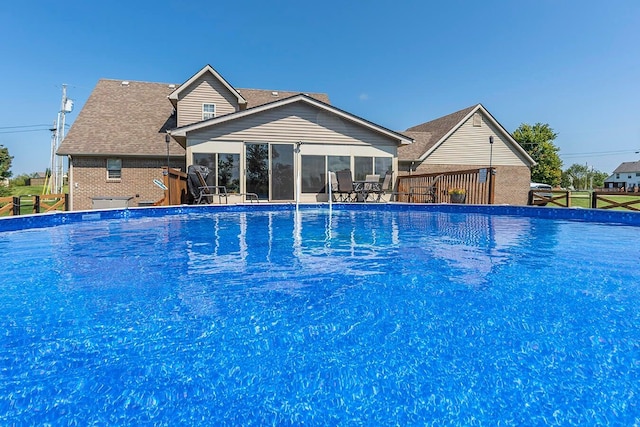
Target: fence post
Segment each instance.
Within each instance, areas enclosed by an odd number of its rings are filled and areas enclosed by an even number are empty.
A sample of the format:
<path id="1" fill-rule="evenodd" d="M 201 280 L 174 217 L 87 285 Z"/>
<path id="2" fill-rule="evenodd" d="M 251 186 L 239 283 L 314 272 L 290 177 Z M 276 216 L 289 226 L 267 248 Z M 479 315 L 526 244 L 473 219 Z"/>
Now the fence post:
<path id="1" fill-rule="evenodd" d="M 40 213 L 40 197 L 41 196 L 38 195 L 34 196 L 34 201 L 33 212 L 37 214 Z"/>
<path id="2" fill-rule="evenodd" d="M 18 196 L 14 196 L 13 199 L 13 215 L 16 215 L 14 216 L 20 215 L 20 197 Z"/>
<path id="3" fill-rule="evenodd" d="M 69 211 L 69 200 L 68 193 L 64 193 L 64 209 L 65 211 Z"/>
<path id="4" fill-rule="evenodd" d="M 597 208 L 597 194 L 595 191 L 591 193 L 591 207 L 595 209 Z"/>

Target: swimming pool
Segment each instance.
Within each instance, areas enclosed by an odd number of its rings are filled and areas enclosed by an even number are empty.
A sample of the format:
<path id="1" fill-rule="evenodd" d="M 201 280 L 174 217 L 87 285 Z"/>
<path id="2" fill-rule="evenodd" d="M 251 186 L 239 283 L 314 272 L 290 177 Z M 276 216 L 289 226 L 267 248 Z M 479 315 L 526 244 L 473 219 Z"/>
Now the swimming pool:
<path id="1" fill-rule="evenodd" d="M 632 425 L 640 422 L 640 268 L 640 227 L 631 224 L 637 217 L 616 217 L 627 225 L 539 217 L 555 215 L 548 209 L 384 206 L 306 207 L 297 212 L 290 207 L 143 209 L 81 213 L 39 218 L 56 226 L 13 231 L 15 222 L 0 221 L 0 250 L 3 255 L 0 297 L 0 425 L 76 424 L 81 425 L 346 425 Z M 585 213 L 563 212 L 564 217 Z"/>

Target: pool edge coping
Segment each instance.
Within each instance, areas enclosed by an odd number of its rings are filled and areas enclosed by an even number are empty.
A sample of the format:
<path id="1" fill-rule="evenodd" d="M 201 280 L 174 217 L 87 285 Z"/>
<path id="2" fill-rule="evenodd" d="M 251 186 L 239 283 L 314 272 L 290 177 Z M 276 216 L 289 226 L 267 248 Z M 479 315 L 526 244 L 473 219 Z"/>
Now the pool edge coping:
<path id="1" fill-rule="evenodd" d="M 495 215 L 509 215 L 561 220 L 568 220 L 620 225 L 640 226 L 640 213 L 635 212 L 580 208 L 559 208 L 530 206 L 496 205 L 426 204 L 392 203 L 345 203 L 333 204 L 325 203 L 303 204 L 264 203 L 259 205 L 253 204 L 221 205 L 180 205 L 168 207 L 138 207 L 75 211 L 59 211 L 46 213 L 4 217 L 0 218 L 0 232 L 16 231 L 43 228 L 81 222 L 111 219 L 126 219 L 198 213 L 268 211 L 288 211 L 316 209 L 399 211 L 488 214 Z"/>

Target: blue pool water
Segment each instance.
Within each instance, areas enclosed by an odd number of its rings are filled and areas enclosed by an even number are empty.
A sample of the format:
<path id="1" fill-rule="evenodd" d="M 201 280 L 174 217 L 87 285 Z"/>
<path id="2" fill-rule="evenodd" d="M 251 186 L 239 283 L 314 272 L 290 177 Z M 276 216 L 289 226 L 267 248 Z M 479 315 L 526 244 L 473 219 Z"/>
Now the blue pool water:
<path id="1" fill-rule="evenodd" d="M 457 210 L 334 209 L 310 208 L 297 213 L 292 209 L 258 210 L 191 209 L 180 214 L 109 219 L 93 213 L 54 227 L 0 232 L 0 317 L 0 425 L 485 425 L 635 425 L 640 421 L 640 227 Z"/>

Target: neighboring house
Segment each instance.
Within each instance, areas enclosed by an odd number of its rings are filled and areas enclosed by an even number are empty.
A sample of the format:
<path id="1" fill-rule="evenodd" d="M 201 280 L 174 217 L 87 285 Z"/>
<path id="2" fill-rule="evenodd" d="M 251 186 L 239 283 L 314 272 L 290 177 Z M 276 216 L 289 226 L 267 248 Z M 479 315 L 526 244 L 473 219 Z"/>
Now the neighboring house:
<path id="1" fill-rule="evenodd" d="M 530 182 L 530 168 L 537 164 L 500 124 L 480 103 L 470 107 L 426 123 L 411 127 L 402 133 L 414 139 L 414 144 L 399 147 L 398 158 L 400 175 L 445 172 L 458 170 L 494 167 L 496 171 L 495 204 L 526 205 Z M 494 144 L 489 144 L 491 136 Z"/>
<path id="2" fill-rule="evenodd" d="M 170 157 L 170 166 L 184 170 L 191 164 L 205 165 L 213 172 L 215 185 L 225 185 L 230 192 L 255 193 L 264 201 L 307 202 L 326 201 L 328 197 L 326 183 L 328 171 L 351 168 L 357 180 L 366 174 L 398 171 L 397 152 L 399 146 L 412 143 L 411 138 L 331 106 L 326 95 L 306 93 L 234 88 L 208 64 L 181 85 L 111 80 L 100 80 L 56 154 L 68 156 L 71 208 L 75 210 L 91 208 L 93 199 L 105 197 L 133 197 L 132 206 L 146 200 L 159 200 L 164 192 L 153 184 L 153 179 L 162 179 L 162 168 Z M 170 135 L 170 144 L 165 143 L 165 135 Z"/>
<path id="3" fill-rule="evenodd" d="M 46 172 L 37 172 L 35 177 L 33 177 L 29 178 L 29 182 L 28 185 L 31 186 L 44 186 L 46 182 L 47 179 Z"/>
<path id="4" fill-rule="evenodd" d="M 640 187 L 640 161 L 633 162 L 622 162 L 604 182 L 604 189 L 620 189 L 622 188 L 631 189 Z"/>

